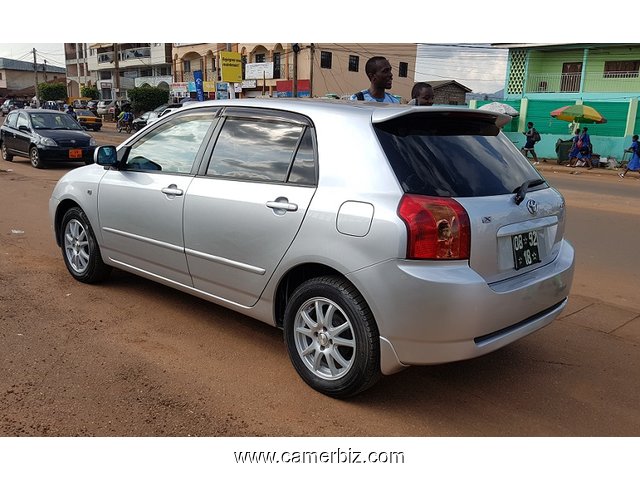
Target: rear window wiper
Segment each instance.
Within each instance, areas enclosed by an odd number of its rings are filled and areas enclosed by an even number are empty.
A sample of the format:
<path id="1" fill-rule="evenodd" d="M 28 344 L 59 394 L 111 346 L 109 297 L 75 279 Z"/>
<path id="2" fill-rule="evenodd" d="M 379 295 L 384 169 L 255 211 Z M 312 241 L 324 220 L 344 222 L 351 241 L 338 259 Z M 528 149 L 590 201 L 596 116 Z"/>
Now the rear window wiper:
<path id="1" fill-rule="evenodd" d="M 529 188 L 541 185 L 546 183 L 544 179 L 538 178 L 539 179 L 529 180 L 525 181 L 522 185 L 514 190 L 513 193 L 515 193 L 514 201 L 518 205 L 523 201 Z"/>

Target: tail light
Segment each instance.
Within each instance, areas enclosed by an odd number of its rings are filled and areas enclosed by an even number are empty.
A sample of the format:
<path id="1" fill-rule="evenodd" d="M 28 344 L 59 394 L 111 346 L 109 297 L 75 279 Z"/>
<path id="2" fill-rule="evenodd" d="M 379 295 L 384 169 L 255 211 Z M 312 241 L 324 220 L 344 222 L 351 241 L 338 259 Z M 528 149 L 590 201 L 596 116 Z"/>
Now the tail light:
<path id="1" fill-rule="evenodd" d="M 407 247 L 407 259 L 428 259 L 433 260 L 444 259 L 448 260 L 457 259 L 469 259 L 470 253 L 470 223 L 468 215 L 462 206 L 455 199 L 405 194 L 402 198 L 398 207 L 398 215 L 406 223 L 408 236 Z"/>

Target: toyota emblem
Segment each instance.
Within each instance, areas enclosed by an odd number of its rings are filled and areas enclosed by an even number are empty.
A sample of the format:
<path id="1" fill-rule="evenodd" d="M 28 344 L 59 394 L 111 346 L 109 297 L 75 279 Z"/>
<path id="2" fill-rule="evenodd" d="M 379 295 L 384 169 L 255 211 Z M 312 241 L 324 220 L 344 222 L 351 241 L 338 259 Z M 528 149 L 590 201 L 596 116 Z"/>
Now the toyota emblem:
<path id="1" fill-rule="evenodd" d="M 533 215 L 535 215 L 537 214 L 538 206 L 535 200 L 531 199 L 530 198 L 527 202 L 527 208 L 529 212 Z"/>

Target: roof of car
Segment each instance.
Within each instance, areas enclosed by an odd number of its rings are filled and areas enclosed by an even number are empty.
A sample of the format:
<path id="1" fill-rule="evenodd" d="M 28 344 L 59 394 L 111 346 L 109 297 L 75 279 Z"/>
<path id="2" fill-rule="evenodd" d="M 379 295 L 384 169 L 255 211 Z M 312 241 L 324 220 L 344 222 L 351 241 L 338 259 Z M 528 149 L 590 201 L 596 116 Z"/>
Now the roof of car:
<path id="1" fill-rule="evenodd" d="M 512 120 L 509 116 L 481 110 L 457 107 L 421 106 L 414 106 L 406 104 L 396 104 L 380 102 L 368 102 L 322 98 L 253 98 L 249 99 L 209 100 L 201 102 L 187 102 L 182 109 L 192 109 L 201 106 L 245 106 L 277 109 L 281 108 L 303 114 L 311 114 L 315 111 L 336 112 L 347 115 L 357 112 L 371 115 L 371 123 L 378 123 L 419 111 L 424 112 L 435 112 L 457 114 L 465 112 L 470 115 L 492 119 L 498 126 L 502 126 Z"/>

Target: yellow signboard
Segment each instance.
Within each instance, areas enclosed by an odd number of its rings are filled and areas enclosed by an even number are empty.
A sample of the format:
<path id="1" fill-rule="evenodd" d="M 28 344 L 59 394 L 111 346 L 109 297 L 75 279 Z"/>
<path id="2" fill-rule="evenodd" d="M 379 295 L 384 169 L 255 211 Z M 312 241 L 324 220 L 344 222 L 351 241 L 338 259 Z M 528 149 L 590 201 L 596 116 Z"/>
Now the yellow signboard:
<path id="1" fill-rule="evenodd" d="M 241 54 L 237 52 L 221 52 L 220 55 L 222 79 L 224 82 L 237 83 L 242 82 L 242 63 Z"/>

